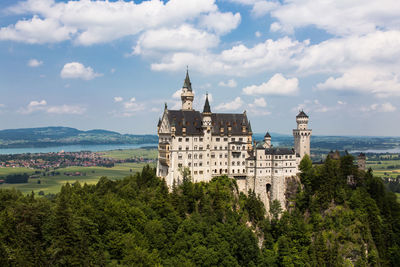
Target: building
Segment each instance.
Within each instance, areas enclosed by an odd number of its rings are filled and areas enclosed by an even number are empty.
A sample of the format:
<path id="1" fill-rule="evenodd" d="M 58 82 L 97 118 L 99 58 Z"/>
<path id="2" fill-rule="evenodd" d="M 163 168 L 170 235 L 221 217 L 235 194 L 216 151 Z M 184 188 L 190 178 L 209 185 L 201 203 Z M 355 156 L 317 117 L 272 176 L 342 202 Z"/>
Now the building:
<path id="1" fill-rule="evenodd" d="M 306 154 L 310 154 L 310 142 L 311 130 L 307 128 L 309 118 L 302 110 L 296 118 L 298 128 L 293 131 L 296 147 L 292 149 L 272 147 L 270 133 L 266 133 L 264 141 L 259 143 L 253 142 L 253 135 L 250 122 L 245 111 L 241 113 L 212 113 L 207 94 L 202 112 L 193 109 L 194 95 L 188 72 L 187 71 L 181 94 L 182 106 L 181 110 L 171 110 L 165 105 L 164 112 L 158 123 L 159 153 L 157 164 L 157 175 L 165 179 L 169 188 L 182 182 L 184 168 L 189 169 L 192 182 L 210 181 L 214 176 L 226 175 L 236 180 L 240 191 L 247 193 L 250 189 L 255 191 L 264 203 L 268 212 L 270 201 L 277 198 L 284 209 L 285 203 L 286 178 L 296 176 L 301 158 Z"/>

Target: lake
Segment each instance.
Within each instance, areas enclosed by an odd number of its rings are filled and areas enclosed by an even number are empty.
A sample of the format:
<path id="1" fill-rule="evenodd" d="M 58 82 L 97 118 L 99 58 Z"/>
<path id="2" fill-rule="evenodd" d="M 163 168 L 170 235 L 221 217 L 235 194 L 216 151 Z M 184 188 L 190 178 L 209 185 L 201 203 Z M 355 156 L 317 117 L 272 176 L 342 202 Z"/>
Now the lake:
<path id="1" fill-rule="evenodd" d="M 56 146 L 50 147 L 28 148 L 6 148 L 0 149 L 0 154 L 13 154 L 34 153 L 43 153 L 58 152 L 62 151 L 69 152 L 92 151 L 92 152 L 105 151 L 121 149 L 134 149 L 142 147 L 153 146 L 157 146 L 157 143 L 152 143 L 148 144 L 137 144 L 139 145 L 131 144 L 116 144 L 94 145 L 74 145 Z"/>
<path id="2" fill-rule="evenodd" d="M 385 149 L 375 149 L 359 150 L 355 150 L 349 152 L 351 153 L 357 153 L 361 152 L 366 153 L 396 153 L 400 153 L 400 147 L 395 147 L 397 148 Z"/>

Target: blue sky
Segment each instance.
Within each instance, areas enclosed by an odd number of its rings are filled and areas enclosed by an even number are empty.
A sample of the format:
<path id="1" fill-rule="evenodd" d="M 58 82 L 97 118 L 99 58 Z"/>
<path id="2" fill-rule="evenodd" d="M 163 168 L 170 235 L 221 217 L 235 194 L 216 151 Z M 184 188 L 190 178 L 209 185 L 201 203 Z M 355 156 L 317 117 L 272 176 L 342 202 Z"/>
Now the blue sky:
<path id="1" fill-rule="evenodd" d="M 247 112 L 255 132 L 269 131 L 290 134 L 295 125 L 295 114 L 302 108 L 309 114 L 314 135 L 381 135 L 400 136 L 400 6 L 396 0 L 332 0 L 328 1 L 296 0 L 276 1 L 252 0 L 90 1 L 30 0 L 26 1 L 2 0 L 0 4 L 0 129 L 49 126 L 68 126 L 83 129 L 105 129 L 128 133 L 156 133 L 156 124 L 166 101 L 170 108 L 180 108 L 180 100 L 177 92 L 182 86 L 187 64 L 195 94 L 195 108 L 201 109 L 206 91 L 211 95 L 211 109 L 215 112 Z"/>

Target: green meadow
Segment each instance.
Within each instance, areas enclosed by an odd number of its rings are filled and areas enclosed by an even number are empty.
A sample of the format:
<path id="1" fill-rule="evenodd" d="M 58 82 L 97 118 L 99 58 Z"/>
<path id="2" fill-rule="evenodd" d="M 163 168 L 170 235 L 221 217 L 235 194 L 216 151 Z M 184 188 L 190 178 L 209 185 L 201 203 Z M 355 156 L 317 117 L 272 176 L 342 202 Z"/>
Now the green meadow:
<path id="1" fill-rule="evenodd" d="M 120 164 L 115 164 L 115 166 L 111 168 L 103 167 L 71 167 L 55 169 L 55 170 L 52 169 L 47 172 L 45 177 L 43 174 L 44 170 L 40 170 L 24 168 L 0 168 L 0 177 L 4 177 L 10 174 L 26 173 L 30 175 L 34 174 L 36 170 L 41 172 L 40 178 L 30 178 L 28 183 L 20 184 L 0 184 L 0 189 L 11 188 L 15 188 L 25 194 L 31 193 L 33 190 L 36 194 L 42 191 L 46 194 L 59 192 L 61 186 L 68 182 L 69 183 L 74 183 L 78 181 L 82 184 L 96 184 L 100 177 L 105 176 L 113 180 L 121 179 L 134 173 L 142 170 L 146 163 L 122 163 Z M 154 159 L 157 157 L 157 150 L 153 149 L 130 149 L 126 150 L 117 150 L 102 152 L 104 157 L 119 159 L 131 159 L 143 157 L 143 158 Z M 68 176 L 67 173 L 80 173 L 80 176 Z M 53 171 L 59 173 L 59 175 L 51 176 L 47 175 Z M 149 165 L 155 166 L 155 164 L 153 163 Z"/>
<path id="2" fill-rule="evenodd" d="M 146 163 L 123 163 L 121 164 L 116 164 L 113 168 L 99 167 L 71 167 L 56 169 L 55 171 L 60 173 L 59 175 L 51 176 L 44 176 L 40 175 L 40 178 L 30 178 L 28 183 L 20 184 L 1 184 L 0 189 L 11 188 L 17 189 L 26 194 L 33 191 L 37 194 L 42 190 L 45 194 L 50 193 L 56 193 L 60 191 L 61 186 L 68 182 L 69 183 L 74 183 L 77 181 L 83 185 L 84 183 L 89 184 L 96 184 L 100 177 L 106 176 L 110 179 L 117 180 L 135 173 L 141 170 Z M 35 170 L 23 168 L 0 168 L 0 176 L 5 176 L 14 173 L 24 173 L 33 174 Z M 82 176 L 69 176 L 64 173 L 75 173 L 78 172 L 82 174 Z"/>

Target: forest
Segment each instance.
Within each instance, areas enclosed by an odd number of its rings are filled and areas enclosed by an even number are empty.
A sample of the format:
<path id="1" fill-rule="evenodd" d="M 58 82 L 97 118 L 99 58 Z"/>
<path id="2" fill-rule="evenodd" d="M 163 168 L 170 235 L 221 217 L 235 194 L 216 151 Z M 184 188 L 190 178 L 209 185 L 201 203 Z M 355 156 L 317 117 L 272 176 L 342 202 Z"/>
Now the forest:
<path id="1" fill-rule="evenodd" d="M 209 183 L 192 183 L 190 177 L 186 177 L 182 183 L 169 192 L 165 182 L 156 176 L 154 168 L 145 165 L 142 171 L 118 181 L 112 181 L 103 176 L 96 185 L 66 184 L 58 194 L 40 197 L 33 194 L 24 195 L 16 190 L 0 190 L 0 266 L 7 266 L 397 266 L 400 261 L 400 207 L 394 194 L 386 190 L 381 179 L 373 176 L 371 171 L 359 171 L 353 162 L 353 158 L 350 154 L 338 160 L 326 159 L 325 163 L 313 166 L 307 155 L 301 162 L 301 181 L 287 211 L 283 211 L 278 201 L 272 202 L 270 211 L 266 211 L 260 199 L 252 192 L 240 193 L 234 180 L 225 176 L 213 178 Z"/>

